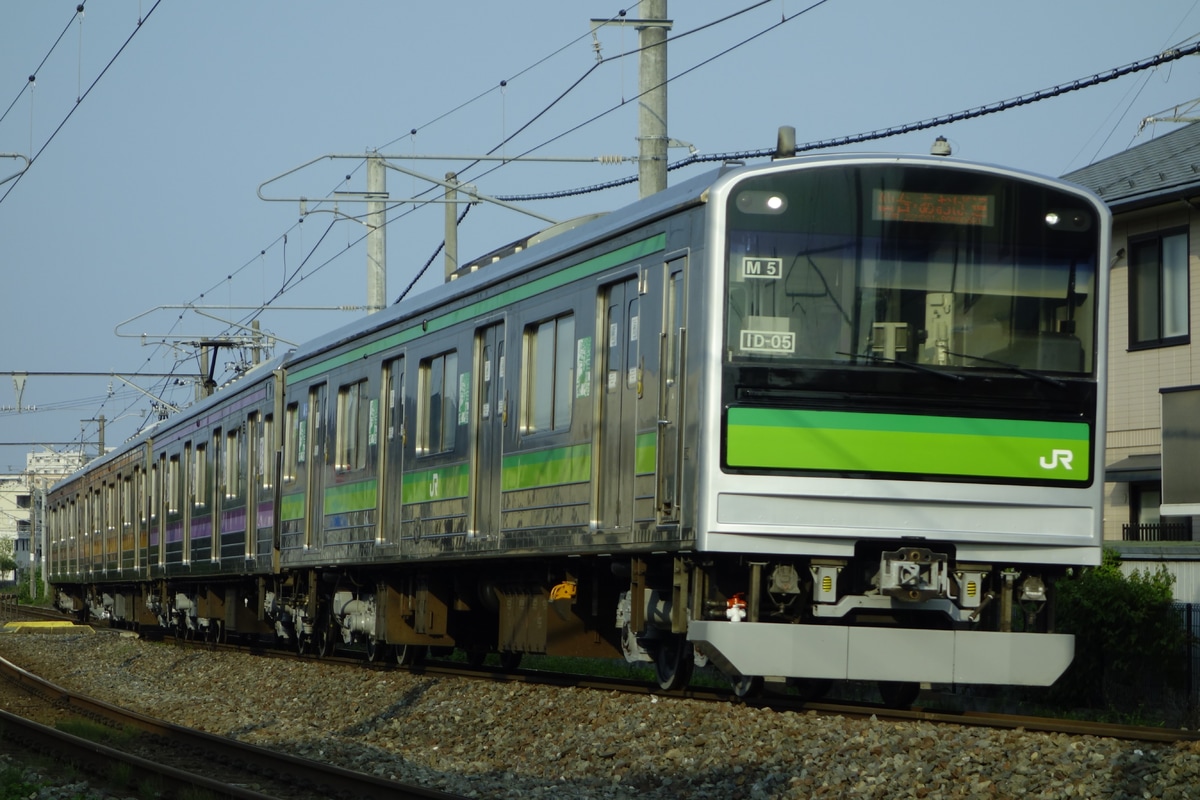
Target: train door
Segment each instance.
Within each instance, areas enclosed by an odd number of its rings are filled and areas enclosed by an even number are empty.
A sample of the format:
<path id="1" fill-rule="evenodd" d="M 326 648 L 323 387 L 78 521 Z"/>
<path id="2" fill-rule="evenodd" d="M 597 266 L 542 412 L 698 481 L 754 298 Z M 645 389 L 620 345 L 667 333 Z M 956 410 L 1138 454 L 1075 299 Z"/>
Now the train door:
<path id="1" fill-rule="evenodd" d="M 248 416 L 244 432 L 244 459 L 243 463 L 244 479 L 243 495 L 244 499 L 244 532 L 245 536 L 244 549 L 244 557 L 248 561 L 256 557 L 257 531 L 258 492 L 263 480 L 263 468 L 259 454 L 261 422 L 259 412 L 252 412 Z"/>
<path id="2" fill-rule="evenodd" d="M 310 388 L 309 393 L 309 410 L 307 438 L 308 488 L 308 503 L 305 524 L 305 542 L 307 547 L 320 547 L 324 520 L 323 508 L 324 488 L 326 478 L 325 437 L 325 418 L 327 402 L 327 385 L 321 384 Z"/>
<path id="3" fill-rule="evenodd" d="M 684 299 L 686 257 L 668 262 L 663 307 L 662 327 L 660 337 L 659 406 L 656 460 L 657 485 L 656 490 L 658 524 L 678 523 L 679 519 L 680 492 L 679 479 L 682 469 L 682 446 L 680 430 L 684 411 L 685 366 L 684 362 L 686 327 Z"/>
<path id="4" fill-rule="evenodd" d="M 185 454 L 183 459 L 176 465 L 180 489 L 179 501 L 179 508 L 181 516 L 181 564 L 186 566 L 192 562 L 192 534 L 193 528 L 192 521 L 195 513 L 197 497 L 192 477 L 192 443 L 185 444 Z M 202 458 L 205 445 L 199 444 L 199 450 Z"/>
<path id="5" fill-rule="evenodd" d="M 376 540 L 384 544 L 398 545 L 401 539 L 403 475 L 404 471 L 405 419 L 405 356 L 399 356 L 385 363 L 382 384 L 382 404 L 384 411 L 384 445 L 380 450 L 381 462 L 379 472 L 381 508 L 380 519 L 381 527 Z"/>
<path id="6" fill-rule="evenodd" d="M 605 345 L 601 350 L 599 405 L 599 455 L 595 483 L 597 489 L 598 529 L 603 532 L 632 531 L 634 515 L 634 477 L 636 468 L 637 436 L 636 414 L 639 389 L 638 361 L 639 329 L 639 279 L 635 276 L 603 288 L 603 314 L 601 334 Z"/>
<path id="7" fill-rule="evenodd" d="M 500 322 L 478 330 L 476 337 L 476 362 L 475 373 L 478 377 L 478 396 L 475 403 L 475 449 L 473 463 L 475 498 L 473 523 L 471 528 L 473 535 L 482 537 L 493 536 L 499 532 L 501 521 L 501 480 L 504 427 L 506 423 L 506 398 L 504 380 L 505 359 L 504 346 L 505 323 Z"/>

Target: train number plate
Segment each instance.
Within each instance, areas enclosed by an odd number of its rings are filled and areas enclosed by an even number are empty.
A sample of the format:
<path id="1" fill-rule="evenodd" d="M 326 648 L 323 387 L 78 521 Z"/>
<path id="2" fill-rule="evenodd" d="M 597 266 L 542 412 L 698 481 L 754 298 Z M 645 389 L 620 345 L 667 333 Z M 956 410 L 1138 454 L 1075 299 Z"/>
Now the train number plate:
<path id="1" fill-rule="evenodd" d="M 741 263 L 743 279 L 780 279 L 783 274 L 783 258 L 769 257 L 756 257 L 744 256 Z"/>
<path id="2" fill-rule="evenodd" d="M 795 352 L 795 332 L 741 330 L 740 335 L 740 347 L 743 352 L 751 352 L 771 354 L 791 354 Z"/>

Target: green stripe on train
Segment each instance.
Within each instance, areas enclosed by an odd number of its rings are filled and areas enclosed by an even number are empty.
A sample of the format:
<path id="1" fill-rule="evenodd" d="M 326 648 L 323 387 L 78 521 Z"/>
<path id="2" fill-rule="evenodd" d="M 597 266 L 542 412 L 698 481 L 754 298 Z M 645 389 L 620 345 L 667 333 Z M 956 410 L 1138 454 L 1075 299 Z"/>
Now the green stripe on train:
<path id="1" fill-rule="evenodd" d="M 657 433 L 653 432 L 639 434 L 636 440 L 635 471 L 638 475 L 656 472 Z"/>
<path id="2" fill-rule="evenodd" d="M 876 472 L 1088 482 L 1090 475 L 1090 428 L 1086 423 L 1037 421 L 780 409 L 730 408 L 727 423 L 727 462 L 730 467 L 835 471 Z"/>
<path id="3" fill-rule="evenodd" d="M 578 445 L 504 456 L 502 472 L 502 491 L 522 490 L 589 481 L 591 477 L 591 444 Z"/>
<path id="4" fill-rule="evenodd" d="M 364 481 L 336 486 L 327 488 L 324 495 L 324 514 L 338 514 L 374 508 L 377 504 L 378 494 L 378 483 L 376 479 L 370 479 Z"/>
<path id="5" fill-rule="evenodd" d="M 444 467 L 410 472 L 405 473 L 402 480 L 402 503 L 418 503 L 467 497 L 469 492 L 469 468 L 466 463 Z"/>
<path id="6" fill-rule="evenodd" d="M 416 323 L 391 335 L 377 339 L 328 359 L 288 373 L 286 382 L 289 386 L 313 376 L 457 324 L 486 314 L 622 264 L 628 263 L 665 249 L 665 233 L 653 236 L 513 288 L 490 296 L 455 310 Z"/>
<path id="7" fill-rule="evenodd" d="M 303 492 L 298 494 L 292 494 L 283 496 L 281 502 L 280 519 L 285 521 L 303 519 L 305 515 L 306 496 Z"/>

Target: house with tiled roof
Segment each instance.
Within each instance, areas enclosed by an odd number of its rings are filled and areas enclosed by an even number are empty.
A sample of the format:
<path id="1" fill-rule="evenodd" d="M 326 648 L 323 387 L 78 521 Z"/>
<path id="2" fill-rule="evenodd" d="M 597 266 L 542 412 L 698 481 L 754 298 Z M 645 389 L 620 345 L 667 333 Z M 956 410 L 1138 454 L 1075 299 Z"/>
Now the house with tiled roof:
<path id="1" fill-rule="evenodd" d="M 1105 539 L 1121 550 L 1127 562 L 1143 560 L 1166 562 L 1177 576 L 1176 595 L 1181 600 L 1200 603 L 1200 459 L 1200 343 L 1192 340 L 1192 320 L 1200 317 L 1200 125 L 1195 122 L 1062 177 L 1094 190 L 1110 207 L 1114 217 L 1109 310 L 1109 390 L 1107 411 Z"/>

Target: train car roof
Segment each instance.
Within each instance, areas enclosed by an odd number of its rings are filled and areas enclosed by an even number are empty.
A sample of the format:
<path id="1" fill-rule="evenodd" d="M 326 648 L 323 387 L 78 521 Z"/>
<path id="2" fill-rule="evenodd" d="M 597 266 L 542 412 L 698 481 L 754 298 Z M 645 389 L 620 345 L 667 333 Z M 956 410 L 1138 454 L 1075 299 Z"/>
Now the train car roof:
<path id="1" fill-rule="evenodd" d="M 73 473 L 52 485 L 49 491 L 54 491 L 78 478 L 83 473 L 93 470 L 121 457 L 132 449 L 141 446 L 148 440 L 161 435 L 189 422 L 195 417 L 221 405 L 234 398 L 245 390 L 256 386 L 262 379 L 270 377 L 275 370 L 283 364 L 287 354 L 255 366 L 243 375 L 220 388 L 211 395 L 187 407 L 175 415 L 151 424 L 110 451 L 91 460 Z"/>
<path id="2" fill-rule="evenodd" d="M 538 241 L 538 234 L 528 238 L 529 246 L 469 273 L 380 311 L 349 323 L 299 346 L 288 359 L 288 365 L 297 364 L 401 320 L 414 318 L 457 297 L 481 290 L 542 264 L 568 256 L 595 243 L 693 206 L 704 204 L 708 192 L 740 177 L 781 165 L 812 166 L 842 163 L 876 163 L 887 162 L 946 167 L 1022 175 L 1029 179 L 1062 185 L 1062 181 L 1052 177 L 990 164 L 932 155 L 878 152 L 810 154 L 750 165 L 730 164 L 706 172 L 612 212 L 586 222 L 550 238 Z"/>
<path id="3" fill-rule="evenodd" d="M 538 241 L 539 235 L 528 237 L 536 243 L 467 274 L 341 327 L 299 346 L 287 361 L 295 364 L 403 319 L 414 318 L 459 296 L 479 291 L 539 265 L 565 257 L 599 241 L 703 202 L 704 194 L 723 170 L 712 170 L 610 213 L 600 216 L 552 237 Z"/>

